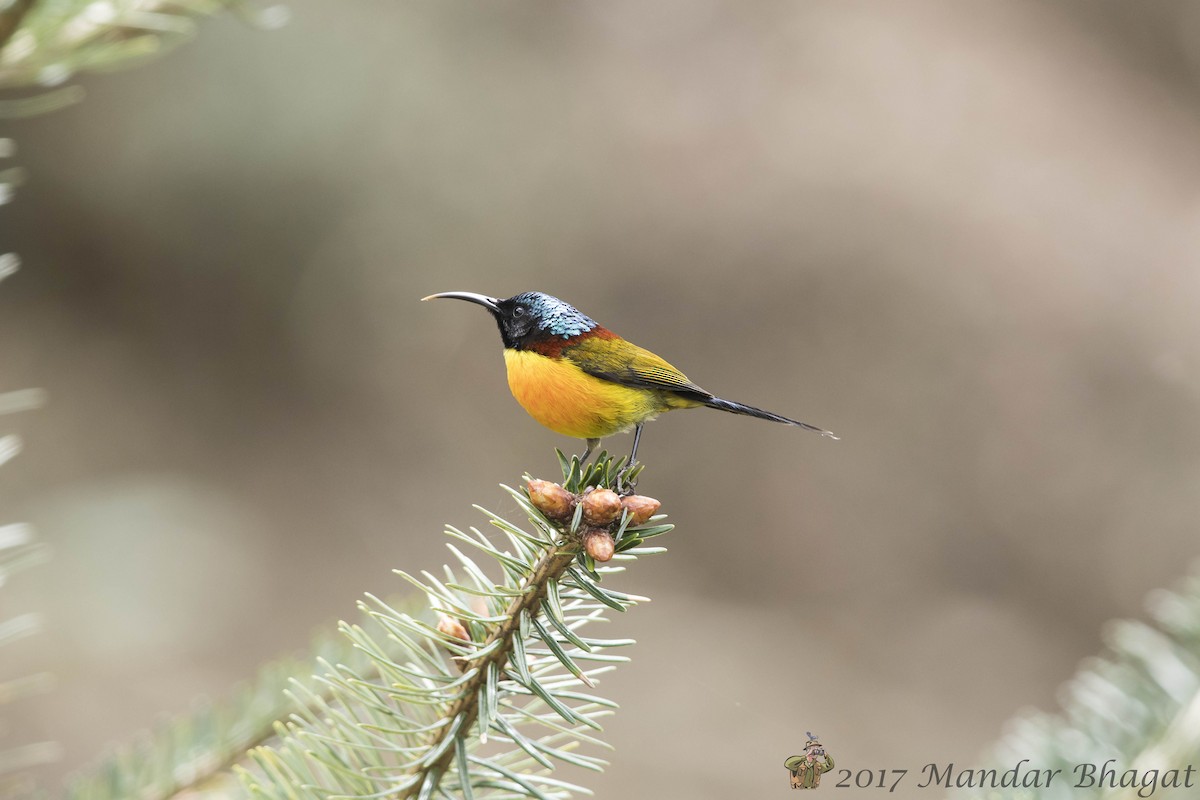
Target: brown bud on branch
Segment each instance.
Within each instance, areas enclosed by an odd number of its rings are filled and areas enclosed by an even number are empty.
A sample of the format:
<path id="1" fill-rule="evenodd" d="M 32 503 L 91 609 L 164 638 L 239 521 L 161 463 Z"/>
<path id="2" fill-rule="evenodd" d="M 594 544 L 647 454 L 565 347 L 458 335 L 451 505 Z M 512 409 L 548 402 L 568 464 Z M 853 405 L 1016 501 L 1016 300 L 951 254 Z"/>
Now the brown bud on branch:
<path id="1" fill-rule="evenodd" d="M 448 636 L 466 641 L 471 641 L 469 634 L 467 630 L 460 620 L 452 618 L 443 614 L 439 619 L 437 626 L 438 631 Z"/>
<path id="2" fill-rule="evenodd" d="M 583 510 L 582 514 L 584 522 L 596 526 L 605 526 L 610 524 L 620 515 L 622 507 L 620 497 L 613 491 L 606 489 L 597 489 L 585 495 L 582 500 Z"/>
<path id="3" fill-rule="evenodd" d="M 561 486 L 545 480 L 531 479 L 527 484 L 530 499 L 534 506 L 552 520 L 562 520 L 571 517 L 575 508 L 575 497 Z"/>
<path id="4" fill-rule="evenodd" d="M 648 521 L 658 510 L 661 506 L 660 502 L 653 498 L 637 495 L 632 495 L 621 498 L 621 506 L 628 511 L 630 518 L 629 525 L 638 526 Z"/>
<path id="5" fill-rule="evenodd" d="M 615 551 L 615 543 L 610 533 L 603 529 L 589 529 L 584 534 L 584 544 L 586 552 L 597 562 L 607 562 L 612 558 Z"/>

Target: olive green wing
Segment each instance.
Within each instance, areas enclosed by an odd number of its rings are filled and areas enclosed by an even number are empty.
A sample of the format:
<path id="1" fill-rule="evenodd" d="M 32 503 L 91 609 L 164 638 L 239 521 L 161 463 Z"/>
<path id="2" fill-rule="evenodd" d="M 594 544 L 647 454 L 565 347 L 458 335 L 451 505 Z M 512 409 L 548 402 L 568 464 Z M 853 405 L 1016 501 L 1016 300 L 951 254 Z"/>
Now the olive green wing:
<path id="1" fill-rule="evenodd" d="M 564 349 L 562 355 L 593 376 L 632 388 L 669 391 L 699 402 L 711 399 L 713 395 L 690 381 L 685 374 L 657 355 L 618 337 L 610 338 L 591 337 Z"/>

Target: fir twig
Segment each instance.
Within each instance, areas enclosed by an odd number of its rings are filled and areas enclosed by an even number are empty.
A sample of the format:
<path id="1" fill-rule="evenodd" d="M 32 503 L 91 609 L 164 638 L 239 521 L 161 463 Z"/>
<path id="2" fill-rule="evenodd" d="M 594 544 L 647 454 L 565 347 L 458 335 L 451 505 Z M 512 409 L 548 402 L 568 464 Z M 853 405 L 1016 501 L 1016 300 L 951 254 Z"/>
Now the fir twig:
<path id="1" fill-rule="evenodd" d="M 158 726 L 135 742 L 114 751 L 95 766 L 71 778 L 65 796 L 71 800 L 164 800 L 198 787 L 210 785 L 246 757 L 247 750 L 265 744 L 274 737 L 276 721 L 297 710 L 295 702 L 287 693 L 289 686 L 304 686 L 306 691 L 321 691 L 311 674 L 319 660 L 350 664 L 356 669 L 370 671 L 369 658 L 338 637 L 322 636 L 315 641 L 310 658 L 283 658 L 262 668 L 255 681 L 222 703 L 200 702 L 193 710 Z M 230 780 L 229 790 L 237 788 Z"/>
<path id="2" fill-rule="evenodd" d="M 1061 691 L 1061 714 L 1028 713 L 1016 718 L 990 760 L 1002 771 L 1028 758 L 1028 770 L 1063 770 L 1049 785 L 1008 787 L 971 792 L 969 796 L 1031 800 L 1076 800 L 1083 797 L 1130 798 L 1152 796 L 1161 800 L 1195 797 L 1200 778 L 1195 773 L 1200 766 L 1200 576 L 1200 572 L 1187 578 L 1178 590 L 1153 592 L 1149 600 L 1152 622 L 1119 621 L 1108 625 L 1109 655 L 1089 661 Z M 1191 786 L 1183 786 L 1183 770 L 1192 766 Z"/>
<path id="3" fill-rule="evenodd" d="M 0 796 L 17 798 L 33 795 L 37 784 L 24 770 L 57 760 L 60 748 L 54 742 L 33 742 L 0 752 Z M 25 523 L 0 524 L 0 588 L 16 574 L 45 562 L 49 558 L 50 548 L 39 540 L 33 527 Z M 33 695 L 48 691 L 53 681 L 45 672 L 30 675 L 8 676 L 0 684 L 0 708 Z M 0 620 L 0 647 L 11 645 L 39 631 L 41 627 L 40 617 L 32 612 Z M 19 390 L 0 394 L 0 415 L 29 410 L 40 406 L 45 398 L 39 390 Z M 0 464 L 4 464 L 21 452 L 21 440 L 17 435 L 0 436 Z M 0 281 L 16 269 L 16 260 L 8 260 L 8 271 L 0 263 Z"/>
<path id="4" fill-rule="evenodd" d="M 398 574 L 421 589 L 430 608 L 411 614 L 368 595 L 362 625 L 341 624 L 342 643 L 324 642 L 319 662 L 326 672 L 304 679 L 296 661 L 268 667 L 256 685 L 227 704 L 206 707 L 164 726 L 136 746 L 123 749 L 70 785 L 71 800 L 166 799 L 194 789 L 220 798 L 240 795 L 223 777 L 230 765 L 244 777 L 242 791 L 253 797 L 303 798 L 368 797 L 535 797 L 545 800 L 587 790 L 549 775 L 556 762 L 599 771 L 605 762 L 576 750 L 580 745 L 607 746 L 594 735 L 616 704 L 592 693 L 597 677 L 625 658 L 602 651 L 631 644 L 631 639 L 590 639 L 582 628 L 601 620 L 606 612 L 644 599 L 602 588 L 597 582 L 621 567 L 595 564 L 585 546 L 588 536 L 614 536 L 617 561 L 662 550 L 639 545 L 671 528 L 648 519 L 658 502 L 633 496 L 606 517 L 600 510 L 610 498 L 594 488 L 616 479 L 617 469 L 603 454 L 598 464 L 586 469 L 564 459 L 564 488 L 538 480 L 534 497 L 508 489 L 533 524 L 532 532 L 485 511 L 509 545 L 503 551 L 478 530 L 447 529 L 460 573 L 445 567 L 443 576 Z M 464 552 L 467 545 L 494 558 L 505 577 L 495 582 Z M 542 513 L 547 493 L 566 501 Z"/>
<path id="5" fill-rule="evenodd" d="M 563 459 L 565 487 L 534 480 L 536 498 L 505 487 L 529 518 L 526 529 L 487 511 L 491 524 L 502 533 L 503 547 L 477 530 L 447 529 L 459 571 L 446 567 L 440 575 L 398 573 L 426 594 L 428 613 L 411 616 L 373 598 L 360 606 L 371 616 L 371 626 L 341 626 L 344 634 L 372 661 L 369 674 L 344 664 L 327 664 L 321 683 L 325 693 L 294 692 L 303 709 L 278 726 L 279 742 L 252 750 L 252 761 L 240 771 L 252 797 L 298 800 L 382 797 L 395 799 L 529 797 L 547 800 L 587 791 L 550 774 L 558 763 L 599 771 L 606 762 L 575 750 L 584 744 L 598 745 L 599 720 L 616 705 L 593 692 L 597 677 L 625 658 L 603 651 L 632 644 L 631 639 L 591 639 L 583 630 L 613 610 L 623 610 L 643 599 L 601 586 L 604 576 L 622 569 L 596 559 L 630 560 L 662 549 L 640 547 L 643 540 L 671 529 L 648 518 L 658 503 L 647 498 L 627 498 L 623 505 L 611 490 L 620 468 L 603 454 L 591 468 Z M 499 579 L 490 578 L 464 550 L 468 547 L 488 556 L 502 573 Z M 379 635 L 398 646 L 399 654 L 386 652 Z M 612 542 L 606 549 L 588 543 L 602 537 Z M 567 503 L 545 502 L 550 494 Z"/>
<path id="6" fill-rule="evenodd" d="M 25 16 L 34 5 L 35 0 L 11 0 L 7 9 L 0 14 L 0 52 L 2 50 L 18 27 Z"/>
<path id="7" fill-rule="evenodd" d="M 0 16 L 0 89 L 32 89 L 43 93 L 28 97 L 0 100 L 0 116 L 23 116 L 52 110 L 82 98 L 81 88 L 60 86 L 81 71 L 109 71 L 136 65 L 189 39 L 196 30 L 195 20 L 230 8 L 251 24 L 264 28 L 275 28 L 287 21 L 287 10 L 280 6 L 260 8 L 245 0 L 41 0 L 12 0 Z"/>

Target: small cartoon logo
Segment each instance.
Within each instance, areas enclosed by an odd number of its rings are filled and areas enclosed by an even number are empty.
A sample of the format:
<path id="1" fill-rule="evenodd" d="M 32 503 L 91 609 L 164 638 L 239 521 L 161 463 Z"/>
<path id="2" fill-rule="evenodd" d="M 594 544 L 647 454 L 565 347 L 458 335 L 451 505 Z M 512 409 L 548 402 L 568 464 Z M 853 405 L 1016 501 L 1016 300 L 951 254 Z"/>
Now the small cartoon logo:
<path id="1" fill-rule="evenodd" d="M 792 756 L 785 760 L 784 765 L 790 772 L 792 789 L 810 789 L 819 787 L 821 774 L 834 769 L 834 761 L 826 752 L 824 747 L 813 733 L 806 732 L 808 739 L 805 745 L 805 755 Z"/>

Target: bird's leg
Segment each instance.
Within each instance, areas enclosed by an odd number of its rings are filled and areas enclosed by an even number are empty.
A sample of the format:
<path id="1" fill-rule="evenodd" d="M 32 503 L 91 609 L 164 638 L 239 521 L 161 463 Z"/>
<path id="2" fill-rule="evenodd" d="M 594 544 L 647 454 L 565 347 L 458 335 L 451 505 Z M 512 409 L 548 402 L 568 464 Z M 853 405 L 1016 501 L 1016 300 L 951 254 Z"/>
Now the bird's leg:
<path id="1" fill-rule="evenodd" d="M 580 463 L 581 467 L 587 462 L 588 458 L 593 451 L 600 443 L 600 438 L 590 438 L 586 440 L 586 448 L 583 454 L 580 458 Z"/>
<path id="2" fill-rule="evenodd" d="M 635 426 L 634 439 L 631 454 L 627 463 L 618 474 L 617 479 L 618 492 L 621 494 L 632 494 L 636 486 L 636 482 L 626 482 L 625 477 L 632 469 L 636 463 L 636 455 L 644 423 L 640 423 Z"/>

